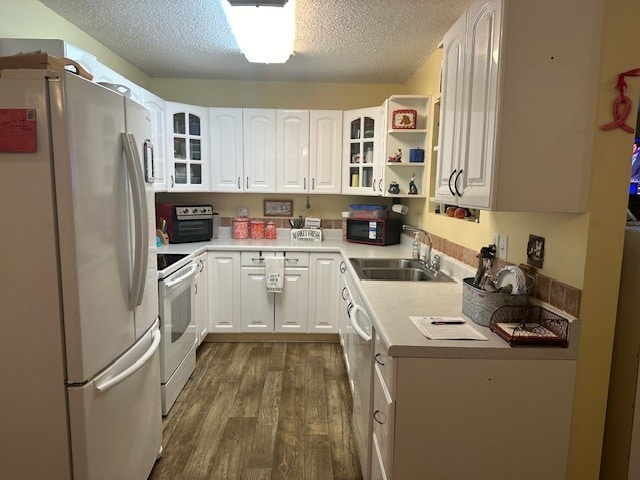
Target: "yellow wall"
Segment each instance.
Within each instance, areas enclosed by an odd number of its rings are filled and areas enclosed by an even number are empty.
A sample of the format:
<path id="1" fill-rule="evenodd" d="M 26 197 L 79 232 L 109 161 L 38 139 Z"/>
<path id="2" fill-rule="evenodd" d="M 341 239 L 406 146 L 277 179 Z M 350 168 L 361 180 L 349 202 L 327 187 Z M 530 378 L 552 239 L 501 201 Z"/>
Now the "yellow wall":
<path id="1" fill-rule="evenodd" d="M 581 310 L 581 332 L 568 475 L 569 480 L 590 480 L 598 478 L 598 474 L 618 288 L 630 153 L 632 136 L 621 131 L 601 132 L 594 126 L 597 131 L 594 139 L 589 214 L 531 214 L 482 212 L 480 224 L 455 220 L 429 213 L 428 204 L 416 199 L 407 201 L 412 206 L 408 221 L 419 223 L 436 234 L 473 249 L 487 244 L 493 231 L 509 235 L 509 262 L 524 262 L 526 241 L 530 232 L 544 236 L 547 242 L 546 260 L 542 273 L 583 290 Z M 171 100 L 204 105 L 349 109 L 379 104 L 392 93 L 432 94 L 438 90 L 440 53 L 434 54 L 406 85 L 361 85 L 236 82 L 205 80 L 150 79 L 35 0 L 3 0 L 0 6 L 0 36 L 63 38 L 92 53 L 105 63 L 134 81 Z M 640 5 L 637 0 L 603 0 L 606 8 L 601 56 L 602 60 L 597 120 L 598 124 L 609 122 L 616 73 L 640 66 L 640 39 L 636 19 L 640 17 Z M 262 195 L 197 194 L 158 197 L 165 198 L 210 200 L 226 216 L 231 216 L 240 204 L 250 206 L 250 215 L 260 216 Z M 338 218 L 348 204 L 368 199 L 355 197 L 316 196 L 311 198 L 312 207 L 323 215 Z M 640 92 L 640 79 L 630 79 L 628 94 L 634 101 L 635 110 Z M 296 214 L 304 204 L 305 196 L 293 196 Z M 549 105 L 550 115 L 556 106 Z"/>
<path id="2" fill-rule="evenodd" d="M 389 84 L 348 84 L 326 83 L 238 81 L 193 79 L 166 79 L 152 78 L 150 89 L 167 100 L 206 106 L 231 107 L 329 109 L 337 109 L 342 110 L 380 105 L 392 94 L 403 93 L 404 86 Z"/>

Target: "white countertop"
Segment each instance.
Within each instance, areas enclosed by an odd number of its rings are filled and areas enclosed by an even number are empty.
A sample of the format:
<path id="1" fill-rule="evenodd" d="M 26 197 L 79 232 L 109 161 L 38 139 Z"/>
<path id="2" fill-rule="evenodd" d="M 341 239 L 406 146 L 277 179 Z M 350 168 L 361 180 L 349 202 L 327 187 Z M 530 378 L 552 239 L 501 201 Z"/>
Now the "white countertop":
<path id="1" fill-rule="evenodd" d="M 345 262 L 366 308 L 371 314 L 375 330 L 387 347 L 389 355 L 401 357 L 465 358 L 508 359 L 575 359 L 577 355 L 578 321 L 572 321 L 569 348 L 549 347 L 512 347 L 488 328 L 475 324 L 462 313 L 462 277 L 473 276 L 473 269 L 439 253 L 443 257 L 442 271 L 456 279 L 456 283 L 410 282 L 359 280 L 349 261 Z M 357 244 L 341 241 L 341 231 L 328 231 L 323 242 L 292 242 L 288 236 L 288 229 L 278 230 L 279 238 L 274 240 L 235 240 L 230 238 L 225 230 L 221 228 L 221 238 L 205 242 L 174 244 L 158 247 L 158 253 L 198 254 L 205 251 L 282 251 L 334 252 L 342 254 L 345 259 L 352 257 L 411 258 L 411 242 L 383 247 Z M 412 323 L 408 316 L 462 316 L 475 328 L 487 337 L 489 341 L 457 340 L 430 340 L 423 336 Z"/>

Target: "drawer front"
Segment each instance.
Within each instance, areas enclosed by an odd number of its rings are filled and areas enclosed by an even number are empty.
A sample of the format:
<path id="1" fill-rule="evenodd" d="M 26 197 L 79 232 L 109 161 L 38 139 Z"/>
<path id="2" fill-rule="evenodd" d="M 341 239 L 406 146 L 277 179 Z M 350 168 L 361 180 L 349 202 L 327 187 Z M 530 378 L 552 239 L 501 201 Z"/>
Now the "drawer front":
<path id="1" fill-rule="evenodd" d="M 393 401 L 395 398 L 395 379 L 396 375 L 395 373 L 396 363 L 393 357 L 387 356 L 387 351 L 385 347 L 378 336 L 376 334 L 375 341 L 375 354 L 374 359 L 376 368 L 380 371 L 384 384 Z"/>
<path id="2" fill-rule="evenodd" d="M 264 266 L 264 259 L 268 256 L 274 256 L 276 252 L 244 251 L 240 252 L 241 266 Z"/>
<path id="3" fill-rule="evenodd" d="M 280 256 L 284 255 L 285 261 L 285 267 L 308 267 L 310 262 L 309 261 L 309 252 L 293 252 L 287 251 L 285 252 L 277 252 L 276 255 Z"/>
<path id="4" fill-rule="evenodd" d="M 383 470 L 386 474 L 387 478 L 391 479 L 390 470 L 392 462 L 394 435 L 395 403 L 387 395 L 383 386 L 383 380 L 381 374 L 380 369 L 376 367 L 374 377 L 373 424 L 373 429 L 374 435 L 379 451 Z"/>
<path id="5" fill-rule="evenodd" d="M 285 268 L 290 267 L 309 267 L 309 252 L 275 252 L 271 251 L 267 252 L 263 251 L 243 251 L 241 254 L 241 266 L 264 266 L 264 259 L 267 257 L 271 257 L 276 256 L 280 257 L 284 256 L 285 260 Z"/>

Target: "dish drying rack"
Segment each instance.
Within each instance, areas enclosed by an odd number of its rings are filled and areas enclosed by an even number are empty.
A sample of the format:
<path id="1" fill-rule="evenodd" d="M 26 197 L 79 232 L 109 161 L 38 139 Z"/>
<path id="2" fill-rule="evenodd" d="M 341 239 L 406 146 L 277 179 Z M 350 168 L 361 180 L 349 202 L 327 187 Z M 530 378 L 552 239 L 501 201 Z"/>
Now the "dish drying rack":
<path id="1" fill-rule="evenodd" d="M 568 347 L 569 339 L 569 320 L 540 306 L 528 305 L 507 305 L 496 309 L 491 318 L 489 328 L 512 345 L 553 346 Z"/>

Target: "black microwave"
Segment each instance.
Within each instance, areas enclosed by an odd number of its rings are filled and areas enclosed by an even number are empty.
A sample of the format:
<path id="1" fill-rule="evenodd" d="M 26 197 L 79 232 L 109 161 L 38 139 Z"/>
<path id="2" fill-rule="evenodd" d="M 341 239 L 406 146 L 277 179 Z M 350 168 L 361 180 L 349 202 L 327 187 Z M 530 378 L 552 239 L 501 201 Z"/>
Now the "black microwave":
<path id="1" fill-rule="evenodd" d="M 347 218 L 347 226 L 346 237 L 348 242 L 361 243 L 375 245 L 390 245 L 400 243 L 402 228 L 402 221 L 399 219 L 375 219 L 353 218 Z"/>

